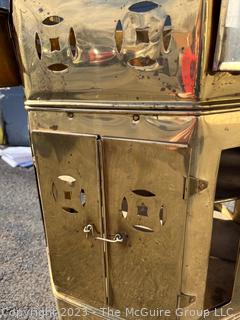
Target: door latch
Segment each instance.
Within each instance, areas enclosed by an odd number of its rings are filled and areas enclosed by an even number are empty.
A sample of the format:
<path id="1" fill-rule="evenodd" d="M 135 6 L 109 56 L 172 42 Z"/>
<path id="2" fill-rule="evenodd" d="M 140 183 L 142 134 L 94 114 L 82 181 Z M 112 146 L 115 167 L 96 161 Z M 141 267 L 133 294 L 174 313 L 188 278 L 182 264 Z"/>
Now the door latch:
<path id="1" fill-rule="evenodd" d="M 120 242 L 120 243 L 124 241 L 124 238 L 122 234 L 118 233 L 114 235 L 113 239 L 103 238 L 101 237 L 97 237 L 94 239 L 107 242 L 114 243 Z"/>
<path id="2" fill-rule="evenodd" d="M 112 239 L 105 238 L 101 237 L 95 237 L 95 240 L 98 240 L 111 243 L 118 243 L 116 242 L 122 243 L 124 240 L 124 236 L 122 234 L 118 233 L 114 235 Z M 83 228 L 83 232 L 86 233 L 87 238 L 90 233 L 93 238 L 94 236 L 94 225 L 90 224 L 88 224 Z"/>

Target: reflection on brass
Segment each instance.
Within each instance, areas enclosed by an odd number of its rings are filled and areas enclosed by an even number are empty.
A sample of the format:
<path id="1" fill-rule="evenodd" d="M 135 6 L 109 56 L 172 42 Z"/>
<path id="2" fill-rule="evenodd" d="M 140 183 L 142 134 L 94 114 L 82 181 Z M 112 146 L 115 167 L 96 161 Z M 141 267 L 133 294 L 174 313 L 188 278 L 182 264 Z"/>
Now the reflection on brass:
<path id="1" fill-rule="evenodd" d="M 47 102 L 59 100 L 66 106 L 68 101 L 86 100 L 99 101 L 169 101 L 191 101 L 199 108 L 209 107 L 208 101 L 216 102 L 239 101 L 239 97 L 238 55 L 237 41 L 238 37 L 238 3 L 232 0 L 224 0 L 220 6 L 212 0 L 194 0 L 190 2 L 182 0 L 166 1 L 130 1 L 126 3 L 120 0 L 118 2 L 112 1 L 87 4 L 81 2 L 81 10 L 73 10 L 77 2 L 62 6 L 62 0 L 55 0 L 48 3 L 44 0 L 39 4 L 21 0 L 13 2 L 13 23 L 19 39 L 15 49 L 5 37 L 9 32 L 6 12 L 1 13 L 1 20 L 5 27 L 3 48 L 2 61 L 13 61 L 5 72 L 7 76 L 14 75 L 15 79 L 13 83 L 17 84 L 17 69 L 12 55 L 19 49 L 21 66 L 27 100 L 43 99 Z M 58 38 L 60 42 L 50 45 L 49 40 Z"/>
<path id="2" fill-rule="evenodd" d="M 198 69 L 197 61 L 200 56 L 200 38 L 196 33 L 197 26 L 201 18 L 201 0 L 194 0 L 188 3 L 183 0 L 165 1 L 158 0 L 154 1 L 104 1 L 85 3 L 74 0 L 69 4 L 65 4 L 60 0 L 33 2 L 29 0 L 18 0 L 13 2 L 13 9 L 14 25 L 20 39 L 19 44 L 27 99 L 38 99 L 65 100 L 102 100 L 111 101 L 115 100 L 150 101 L 162 99 L 166 101 L 178 101 L 187 96 L 194 100 L 197 95 L 196 88 Z M 59 39 L 53 42 L 49 43 L 49 39 Z M 48 70 L 54 71 L 49 74 Z"/>
<path id="3" fill-rule="evenodd" d="M 223 312 L 221 318 L 231 319 L 223 314 L 231 307 L 232 317 L 240 317 L 240 266 L 238 246 L 240 237 L 239 220 L 240 107 L 239 102 L 240 75 L 236 72 L 238 65 L 237 33 L 239 21 L 236 1 L 191 0 L 159 0 L 149 1 L 129 0 L 67 1 L 59 0 L 46 1 L 14 0 L 13 5 L 13 23 L 17 36 L 15 40 L 24 82 L 31 138 L 36 165 L 48 246 L 51 282 L 59 306 L 87 311 L 87 319 L 128 319 L 125 308 L 155 310 L 159 308 L 170 311 L 169 320 L 176 320 L 176 307 L 183 308 L 182 320 L 195 320 L 205 318 L 193 311 L 207 309 L 209 319 L 220 319 L 212 309 Z M 0 38 L 4 42 L 1 61 L 9 61 L 7 55 L 9 48 L 5 32 Z M 5 79 L 17 75 L 13 72 L 3 72 Z M 0 23 L 6 24 L 6 13 L 0 14 Z M 144 316 L 147 320 L 160 318 L 157 314 Z M 109 308 L 111 315 L 102 313 L 103 306 Z M 237 204 L 233 207 L 228 207 L 232 201 Z M 133 313 L 130 318 L 137 319 Z M 65 317 L 59 312 L 60 319 Z"/>

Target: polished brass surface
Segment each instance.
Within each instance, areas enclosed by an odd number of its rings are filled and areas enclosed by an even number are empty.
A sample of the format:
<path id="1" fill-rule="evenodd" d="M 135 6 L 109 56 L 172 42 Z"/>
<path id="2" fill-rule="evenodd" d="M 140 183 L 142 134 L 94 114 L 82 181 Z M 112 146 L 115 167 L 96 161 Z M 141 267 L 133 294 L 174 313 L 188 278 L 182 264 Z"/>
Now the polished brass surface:
<path id="1" fill-rule="evenodd" d="M 35 130 L 56 131 L 76 133 L 91 134 L 127 138 L 147 140 L 151 140 L 183 144 L 188 144 L 192 136 L 197 120 L 195 116 L 165 116 L 154 114 L 145 115 L 140 113 L 138 114 L 124 114 L 126 113 L 114 114 L 110 113 L 104 114 L 75 113 L 67 112 L 55 112 L 54 109 L 50 112 L 48 112 L 45 107 L 43 111 L 35 111 L 33 110 L 29 112 L 29 118 L 31 127 Z"/>
<path id="2" fill-rule="evenodd" d="M 194 0 L 190 2 L 182 0 L 146 1 L 103 1 L 81 2 L 81 13 L 73 8 L 79 5 L 75 2 L 65 3 L 61 0 L 33 2 L 18 0 L 13 2 L 13 18 L 18 37 L 26 97 L 32 101 L 41 100 L 55 102 L 61 101 L 64 106 L 69 102 L 86 101 L 99 102 L 110 101 L 114 104 L 118 101 L 125 101 L 131 109 L 131 102 L 142 101 L 139 108 L 150 108 L 148 102 L 164 102 L 166 110 L 172 102 L 187 103 L 190 99 L 198 108 L 206 107 L 208 102 L 214 107 L 214 103 L 239 100 L 238 88 L 240 82 L 236 67 L 218 67 L 219 62 L 232 65 L 231 54 L 234 54 L 234 61 L 238 60 L 238 51 L 230 48 L 232 44 L 231 37 L 236 44 L 236 38 L 230 31 L 230 39 L 224 39 L 225 12 L 230 0 L 222 1 L 221 18 L 220 14 L 220 4 L 213 0 Z M 227 63 L 223 61 L 224 48 L 229 48 L 230 52 Z M 231 9 L 227 15 L 228 21 L 237 21 Z M 151 108 L 159 107 L 154 104 Z"/>
<path id="3" fill-rule="evenodd" d="M 62 292 L 94 306 L 105 305 L 101 297 L 106 295 L 108 305 L 116 309 L 120 309 L 123 316 L 127 305 L 138 309 L 143 304 L 150 309 L 156 309 L 160 300 L 163 308 L 172 310 L 174 312 L 181 289 L 181 274 L 183 251 L 184 230 L 186 215 L 185 182 L 188 175 L 191 151 L 188 145 L 195 127 L 196 119 L 192 117 L 164 117 L 160 118 L 148 116 L 133 119 L 132 115 L 120 115 L 116 118 L 86 114 L 85 116 L 69 118 L 66 114 L 57 114 L 63 118 L 57 121 L 59 128 L 50 123 L 55 118 L 51 112 L 30 112 L 30 123 L 42 199 L 54 286 L 58 292 Z M 70 123 L 72 132 L 85 132 L 89 122 L 96 123 L 94 136 L 69 133 Z M 105 270 L 102 275 L 106 274 L 106 287 L 102 288 L 101 264 L 105 260 Z M 106 230 L 101 234 L 99 224 L 100 215 L 105 220 Z M 86 193 L 86 205 L 81 207 L 80 189 Z M 152 132 L 158 131 L 158 141 L 143 139 L 151 136 Z M 120 129 L 110 138 L 105 135 L 112 133 L 117 122 Z M 97 210 L 97 200 L 104 204 L 106 212 L 103 216 L 101 205 Z M 165 137 L 166 132 L 159 125 L 159 121 L 164 128 L 164 123 L 168 124 L 169 134 Z M 107 252 L 102 250 L 102 258 L 99 253 L 104 243 L 109 243 Z M 97 189 L 102 190 L 102 199 L 96 200 Z M 136 130 L 142 131 L 142 139 L 136 137 Z M 102 176 L 97 180 L 94 173 L 102 171 Z M 96 142 L 99 146 L 99 154 L 95 154 Z M 123 197 L 127 202 L 127 208 L 123 208 Z M 118 138 L 125 135 L 129 138 Z M 98 156 L 103 158 L 95 161 Z M 97 299 L 95 304 L 92 298 Z M 158 171 L 158 177 L 154 176 Z"/>
<path id="4" fill-rule="evenodd" d="M 83 231 L 85 225 L 90 223 L 94 224 L 97 233 L 102 236 L 101 210 L 98 167 L 98 156 L 95 136 L 86 136 L 66 134 L 56 134 L 40 132 L 33 132 L 32 139 L 34 146 L 34 152 L 39 174 L 40 189 L 49 249 L 53 280 L 57 290 L 71 294 L 97 306 L 102 306 L 105 302 L 103 248 L 102 243 L 94 241 L 90 237 L 88 238 Z M 81 198 L 81 191 L 85 197 L 85 203 Z"/>
<path id="5" fill-rule="evenodd" d="M 13 4 L 13 20 L 18 37 L 34 156 L 35 157 L 49 252 L 50 270 L 54 294 L 60 307 L 73 307 L 89 311 L 88 319 L 127 319 L 126 308 L 154 310 L 170 310 L 170 319 L 186 319 L 219 318 L 214 312 L 202 313 L 204 308 L 216 307 L 217 311 L 232 312 L 219 317 L 229 319 L 240 317 L 240 286 L 239 253 L 235 248 L 240 238 L 238 220 L 233 218 L 230 224 L 236 232 L 233 261 L 228 261 L 233 243 L 230 239 L 233 234 L 222 231 L 220 239 L 213 242 L 215 225 L 225 226 L 229 223 L 216 221 L 213 207 L 232 198 L 239 201 L 240 123 L 240 110 L 239 97 L 240 75 L 232 70 L 232 53 L 238 58 L 238 50 L 232 50 L 228 36 L 235 30 L 225 30 L 234 14 L 225 12 L 232 0 L 169 0 L 143 1 L 105 0 L 65 2 L 61 0 L 45 1 L 15 0 Z M 110 307 L 111 314 L 102 314 L 102 307 Z M 223 302 L 222 308 L 213 304 L 217 302 Z M 145 319 L 158 318 L 148 314 Z M 175 313 L 176 308 L 180 308 L 180 313 Z M 138 318 L 133 313 L 130 318 Z"/>
<path id="6" fill-rule="evenodd" d="M 198 64 L 200 53 L 200 44 L 199 29 L 201 22 L 201 0 L 185 1 L 181 0 L 129 1 L 120 0 L 116 1 L 71 1 L 71 3 L 60 0 L 33 2 L 29 0 L 15 0 L 13 4 L 15 27 L 17 31 L 23 67 L 23 73 L 27 99 L 74 100 L 110 100 L 114 101 L 161 100 L 171 101 L 178 100 L 195 99 Z"/>
<path id="7" fill-rule="evenodd" d="M 239 147 L 240 143 L 239 129 L 240 117 L 240 112 L 224 112 L 226 113 L 201 116 L 198 120 L 197 134 L 193 142 L 192 161 L 190 173 L 193 176 L 198 177 L 208 182 L 208 188 L 190 198 L 188 209 L 189 214 L 187 220 L 185 238 L 184 258 L 182 284 L 182 292 L 189 295 L 196 296 L 196 301 L 185 308 L 186 314 L 185 319 L 202 318 L 196 313 L 194 317 L 190 317 L 188 311 L 193 310 L 204 310 L 204 299 L 206 287 L 206 281 L 210 248 L 213 219 L 213 204 L 215 200 L 215 193 L 217 182 L 217 178 L 221 154 L 223 150 Z M 239 294 L 235 290 L 232 300 L 224 309 L 226 314 L 226 308 L 234 308 L 228 310 L 232 314 L 239 311 Z M 235 278 L 235 287 L 239 287 L 239 271 L 237 271 Z M 234 173 L 238 175 L 238 169 Z M 222 309 L 218 307 L 218 313 Z M 221 238 L 224 239 L 224 233 Z M 238 303 L 235 302 L 238 298 Z"/>
<path id="8" fill-rule="evenodd" d="M 108 234 L 114 234 L 118 232 L 126 235 L 126 241 L 122 244 L 109 246 L 109 272 L 111 293 L 110 300 L 110 305 L 124 313 L 126 306 L 137 309 L 143 306 L 149 309 L 156 310 L 160 303 L 162 308 L 172 310 L 172 315 L 169 319 L 175 319 L 174 312 L 177 302 L 177 297 L 180 292 L 182 258 L 185 220 L 186 216 L 186 202 L 183 198 L 184 182 L 188 174 L 188 169 L 190 158 L 190 150 L 186 147 L 171 146 L 171 144 L 163 145 L 149 141 L 145 142 L 108 138 L 103 138 L 102 144 L 104 157 L 105 189 Z M 121 202 L 125 198 L 128 204 L 128 210 L 121 210 Z M 151 317 L 157 319 L 158 315 Z"/>
<path id="9" fill-rule="evenodd" d="M 129 305 L 137 307 L 145 303 L 150 307 L 156 307 L 157 301 L 164 308 L 173 308 L 174 304 L 184 305 L 185 319 L 200 319 L 199 313 L 191 317 L 187 312 L 203 309 L 212 229 L 213 204 L 215 200 L 216 180 L 222 150 L 239 147 L 240 143 L 239 133 L 240 111 L 201 115 L 197 117 L 187 116 L 146 115 L 139 112 L 138 116 L 123 111 L 116 114 L 106 113 L 102 114 L 55 111 L 44 107 L 42 111 L 36 111 L 29 109 L 30 128 L 33 134 L 60 136 L 76 136 L 92 133 L 97 138 L 101 148 L 102 165 L 101 169 L 104 187 L 103 191 L 106 214 L 106 231 L 101 238 L 110 238 L 117 233 L 126 235 L 123 243 L 108 244 L 108 265 L 105 264 L 108 275 L 105 289 L 110 307 L 122 310 L 121 314 L 124 318 L 124 308 Z M 76 295 L 70 289 L 69 300 L 78 298 L 77 305 L 82 305 L 82 301 L 88 303 L 86 296 Z M 173 243 L 177 238 L 179 247 L 184 238 L 183 261 L 180 268 L 181 254 Z M 192 150 L 189 178 L 185 180 L 185 187 L 183 187 L 183 178 L 188 176 L 189 146 Z M 101 245 L 102 241 L 95 240 L 90 236 L 87 241 Z M 188 297 L 189 303 L 181 301 L 181 296 Z M 166 299 L 160 295 L 168 287 Z M 150 215 L 150 208 L 154 208 L 155 218 Z M 149 119 L 157 119 L 154 125 L 150 124 Z M 39 178 L 45 180 L 39 167 Z M 154 277 L 156 270 L 161 270 L 156 279 Z M 230 158 L 231 152 L 228 158 L 223 158 L 225 165 Z M 186 230 L 184 226 L 184 214 L 186 214 Z M 238 286 L 238 275 L 235 280 L 235 287 Z M 173 270 L 178 270 L 173 279 Z M 138 286 L 141 276 L 144 281 Z M 232 303 L 235 312 L 237 305 Z M 175 255 L 173 250 L 177 251 L 179 256 Z M 187 201 L 187 212 L 184 208 Z M 168 240 L 163 241 L 165 234 Z M 151 295 L 158 298 L 150 299 Z M 154 293 L 155 285 L 158 290 Z M 142 276 L 146 271 L 146 278 Z M 61 293 L 65 290 L 57 289 Z M 166 272 L 166 277 L 161 280 Z M 152 249 L 159 246 L 157 250 Z"/>

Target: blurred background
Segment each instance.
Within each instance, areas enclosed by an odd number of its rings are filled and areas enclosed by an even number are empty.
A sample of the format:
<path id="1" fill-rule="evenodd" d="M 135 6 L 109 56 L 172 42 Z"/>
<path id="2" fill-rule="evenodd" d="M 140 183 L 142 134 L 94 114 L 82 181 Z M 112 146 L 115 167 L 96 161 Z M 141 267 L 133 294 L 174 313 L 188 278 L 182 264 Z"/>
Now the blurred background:
<path id="1" fill-rule="evenodd" d="M 0 89 L 0 145 L 7 144 L 11 146 L 28 146 L 29 142 L 27 124 L 27 114 L 24 108 L 24 95 L 22 86 Z M 9 10 L 9 0 L 0 0 L 0 8 L 4 8 Z"/>
<path id="2" fill-rule="evenodd" d="M 24 97 L 23 88 L 20 86 L 16 87 L 0 89 L 0 145 L 19 146 L 29 146 L 28 128 L 27 121 L 27 114 L 24 108 Z"/>

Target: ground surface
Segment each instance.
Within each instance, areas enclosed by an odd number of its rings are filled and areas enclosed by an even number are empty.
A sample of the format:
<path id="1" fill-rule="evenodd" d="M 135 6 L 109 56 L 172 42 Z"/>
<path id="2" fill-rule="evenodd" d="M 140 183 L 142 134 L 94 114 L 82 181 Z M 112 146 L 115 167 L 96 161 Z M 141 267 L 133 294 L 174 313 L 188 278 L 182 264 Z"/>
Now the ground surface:
<path id="1" fill-rule="evenodd" d="M 0 319 L 24 319 L 35 320 L 48 319 L 57 319 L 56 315 L 55 304 L 52 295 L 49 279 L 45 246 L 45 242 L 37 192 L 35 178 L 35 174 L 33 168 L 29 169 L 11 168 L 0 159 Z"/>

